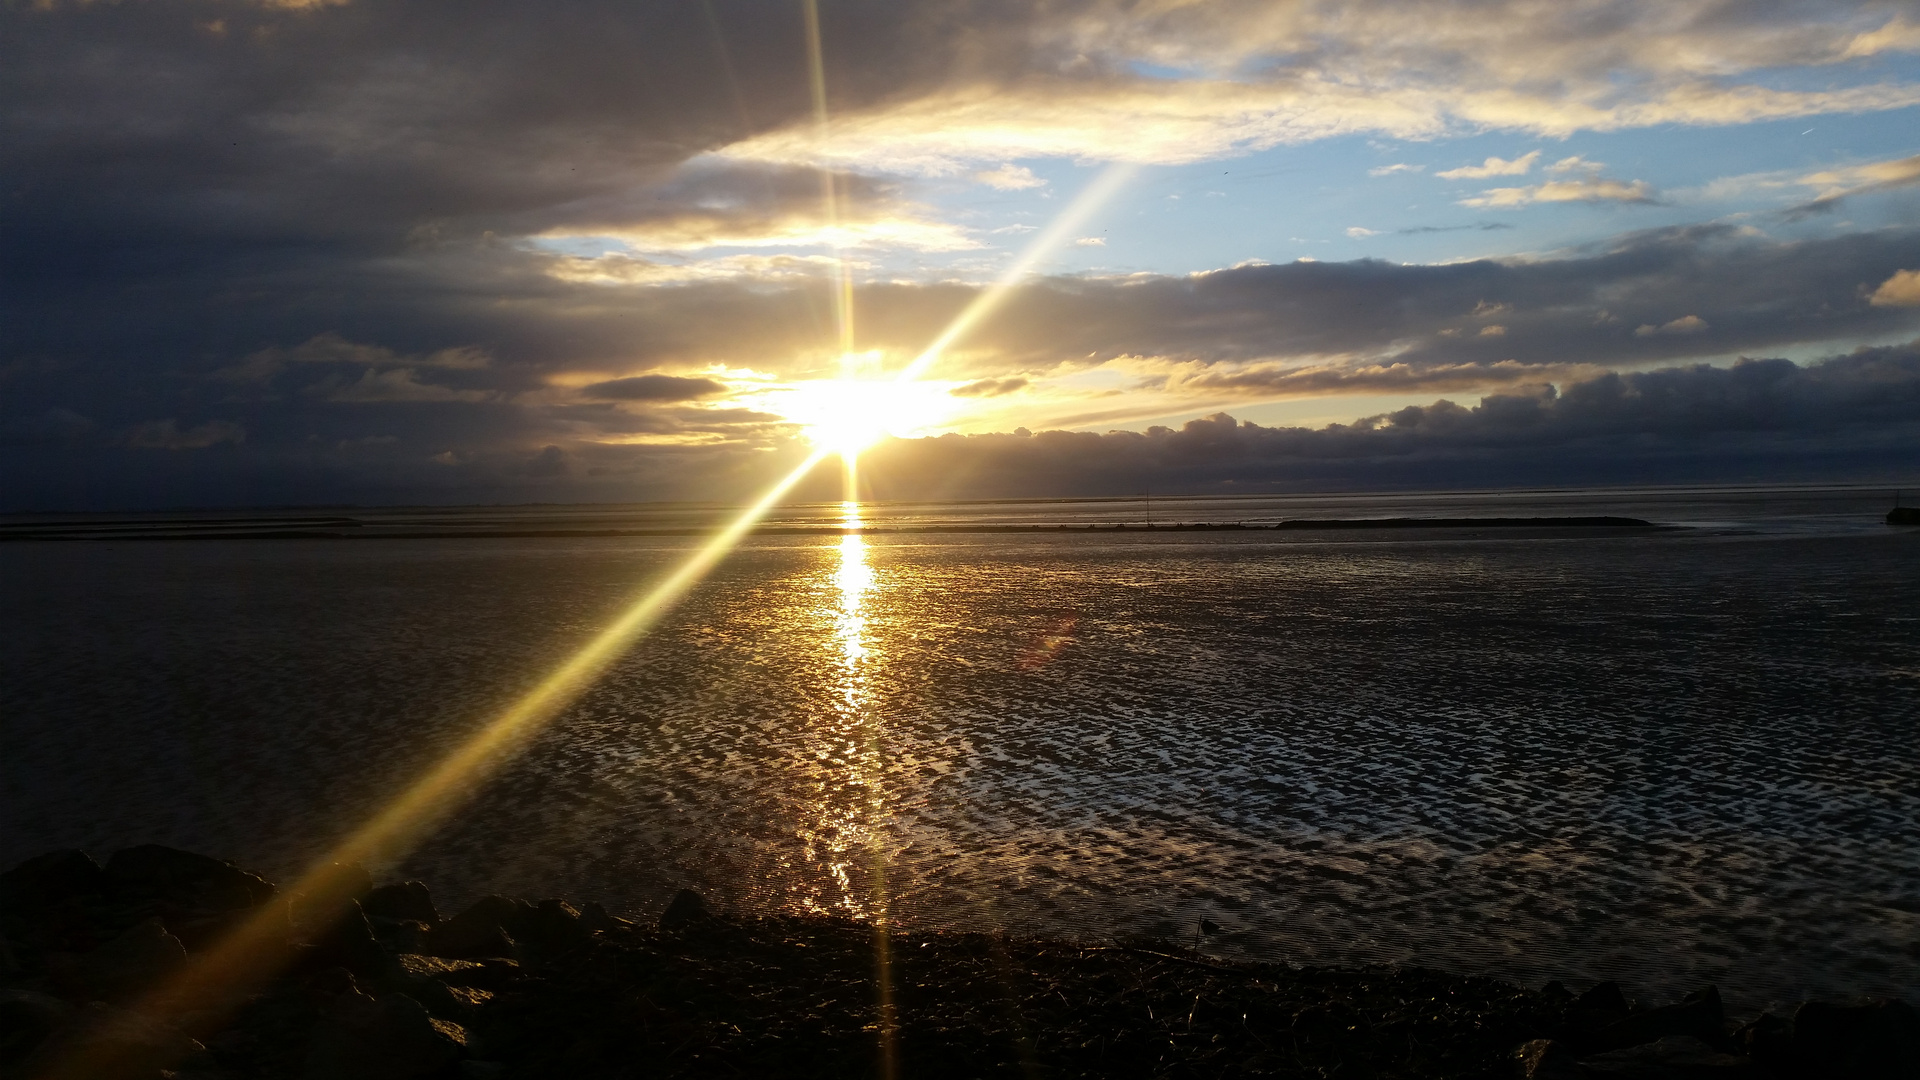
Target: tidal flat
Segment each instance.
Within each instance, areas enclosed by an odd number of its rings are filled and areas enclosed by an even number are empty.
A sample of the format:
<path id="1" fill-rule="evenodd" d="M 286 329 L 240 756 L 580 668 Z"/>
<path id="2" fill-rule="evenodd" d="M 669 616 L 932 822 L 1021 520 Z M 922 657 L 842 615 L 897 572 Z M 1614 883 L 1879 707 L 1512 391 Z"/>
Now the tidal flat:
<path id="1" fill-rule="evenodd" d="M 1434 530 L 763 536 L 750 538 L 572 707 L 457 793 L 439 827 L 371 861 L 379 876 L 425 880 L 451 911 L 489 894 L 566 897 L 645 922 L 682 885 L 718 898 L 739 918 L 885 918 L 904 930 L 1084 942 L 1189 940 L 1203 918 L 1223 928 L 1202 944 L 1217 961 L 1331 966 L 1402 964 L 1535 986 L 1615 981 L 1659 1002 L 1714 984 L 1738 1012 L 1857 994 L 1920 997 L 1920 694 L 1920 592 L 1913 533 L 1884 525 L 1886 492 L 1633 492 L 864 508 L 863 522 L 905 525 L 1279 521 L 1294 518 L 1620 516 L 1658 522 L 1661 531 Z M 698 541 L 693 537 L 446 538 L 387 544 L 297 540 L 0 544 L 0 661 L 8 765 L 0 774 L 0 863 L 66 846 L 104 853 L 147 841 L 217 854 L 288 881 L 609 623 Z M 686 524 L 695 511 L 488 509 L 413 513 L 444 530 L 616 518 Z M 846 507 L 793 508 L 780 524 L 830 529 Z"/>

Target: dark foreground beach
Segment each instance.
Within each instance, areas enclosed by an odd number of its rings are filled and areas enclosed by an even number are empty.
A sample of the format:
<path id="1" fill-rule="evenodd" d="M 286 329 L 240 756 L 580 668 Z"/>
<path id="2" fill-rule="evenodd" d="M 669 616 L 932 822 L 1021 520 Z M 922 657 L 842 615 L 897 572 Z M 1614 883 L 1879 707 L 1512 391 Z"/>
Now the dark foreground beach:
<path id="1" fill-rule="evenodd" d="M 0 1077 L 353 1078 L 752 1076 L 1060 1077 L 1159 1076 L 1665 1078 L 1908 1078 L 1920 1075 L 1920 1024 L 1909 1005 L 1884 999 L 1802 1003 L 1790 1016 L 1728 1017 L 1712 987 L 1655 1008 L 1629 1001 L 1616 985 L 1530 988 L 1409 967 L 1330 968 L 1216 962 L 1203 952 L 1210 925 L 1195 928 L 1200 952 L 1169 941 L 1051 942 L 973 933 L 923 933 L 826 918 L 727 918 L 690 891 L 676 895 L 653 926 L 610 916 L 597 906 L 488 897 L 445 919 L 418 881 L 376 886 L 364 871 L 343 866 L 317 891 L 292 898 L 257 876 L 207 856 L 151 845 L 119 851 L 102 866 L 76 850 L 38 856 L 0 876 Z M 261 978 L 191 983 L 226 935 L 241 926 L 270 928 L 250 957 Z"/>

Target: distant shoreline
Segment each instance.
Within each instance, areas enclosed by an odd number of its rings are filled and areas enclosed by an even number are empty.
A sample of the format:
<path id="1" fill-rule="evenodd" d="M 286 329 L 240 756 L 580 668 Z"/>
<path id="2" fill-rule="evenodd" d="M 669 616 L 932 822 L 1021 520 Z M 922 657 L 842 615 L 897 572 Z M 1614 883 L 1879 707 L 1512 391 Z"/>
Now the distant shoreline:
<path id="1" fill-rule="evenodd" d="M 351 518 L 298 523 L 302 528 L 269 527 L 252 521 L 164 521 L 94 525 L 66 522 L 0 527 L 0 541 L 212 540 L 337 539 L 364 540 L 554 538 L 701 536 L 717 531 L 709 528 L 565 529 L 411 529 L 365 532 L 366 523 Z M 1529 529 L 1542 528 L 1673 529 L 1643 519 L 1608 516 L 1569 516 L 1561 517 L 1488 517 L 1295 519 L 1266 524 L 1231 522 L 1156 523 L 958 524 L 845 526 L 831 525 L 769 525 L 752 530 L 757 535 L 864 535 L 978 533 L 1193 532 L 1325 531 L 1424 529 Z"/>

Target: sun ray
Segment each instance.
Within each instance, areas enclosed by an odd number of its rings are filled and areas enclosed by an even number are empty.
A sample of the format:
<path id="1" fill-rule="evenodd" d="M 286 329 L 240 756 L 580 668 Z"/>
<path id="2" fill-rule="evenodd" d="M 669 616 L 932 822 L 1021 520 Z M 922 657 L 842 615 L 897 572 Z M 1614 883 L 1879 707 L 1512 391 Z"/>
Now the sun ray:
<path id="1" fill-rule="evenodd" d="M 368 862 L 417 842 L 448 812 L 460 791 L 483 777 L 572 702 L 726 556 L 788 492 L 831 452 L 818 448 L 753 504 L 635 601 L 623 614 L 546 678 L 444 758 L 414 784 L 332 848 L 286 889 L 291 895 L 330 895 L 338 889 L 341 865 Z M 251 988 L 272 977 L 288 959 L 286 908 L 273 904 L 254 916 L 198 957 L 178 976 L 140 1002 L 140 1011 L 160 1018 L 177 1018 L 239 999 Z M 73 1058 L 48 1075 L 59 1079 L 99 1076 L 114 1063 L 83 1055 Z"/>
<path id="2" fill-rule="evenodd" d="M 1109 166 L 1077 195 L 1071 203 L 1043 230 L 999 277 L 976 296 L 927 348 L 900 372 L 897 378 L 904 383 L 920 379 L 945 351 L 1000 307 L 1031 270 L 1137 173 L 1139 167 L 1130 163 L 1117 163 Z"/>

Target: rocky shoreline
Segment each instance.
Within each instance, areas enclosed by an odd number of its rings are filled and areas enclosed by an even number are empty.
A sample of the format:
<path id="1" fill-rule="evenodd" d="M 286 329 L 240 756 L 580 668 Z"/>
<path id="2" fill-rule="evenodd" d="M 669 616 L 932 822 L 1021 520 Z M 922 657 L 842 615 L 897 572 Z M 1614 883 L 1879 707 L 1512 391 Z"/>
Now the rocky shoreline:
<path id="1" fill-rule="evenodd" d="M 732 918 L 712 913 L 695 893 L 681 892 L 652 926 L 612 916 L 597 906 L 488 897 L 447 918 L 418 881 L 378 885 L 358 867 L 335 867 L 325 887 L 291 898 L 258 876 L 206 856 L 150 845 L 118 851 L 102 866 L 77 850 L 47 853 L 0 875 L 0 1078 L 26 1080 L 118 1078 L 360 1080 L 681 1077 L 1288 1077 L 1843 1080 L 1920 1077 L 1920 1019 L 1901 1001 L 1806 1002 L 1789 1015 L 1730 1020 L 1712 987 L 1661 1007 L 1638 1007 L 1609 982 L 1574 993 L 1556 983 L 1539 989 L 1412 968 L 1323 968 L 1220 963 L 1167 942 L 1065 943 L 972 933 L 892 931 L 830 918 Z M 217 944 L 243 926 L 264 942 L 261 976 L 190 998 L 165 991 L 203 973 Z"/>

